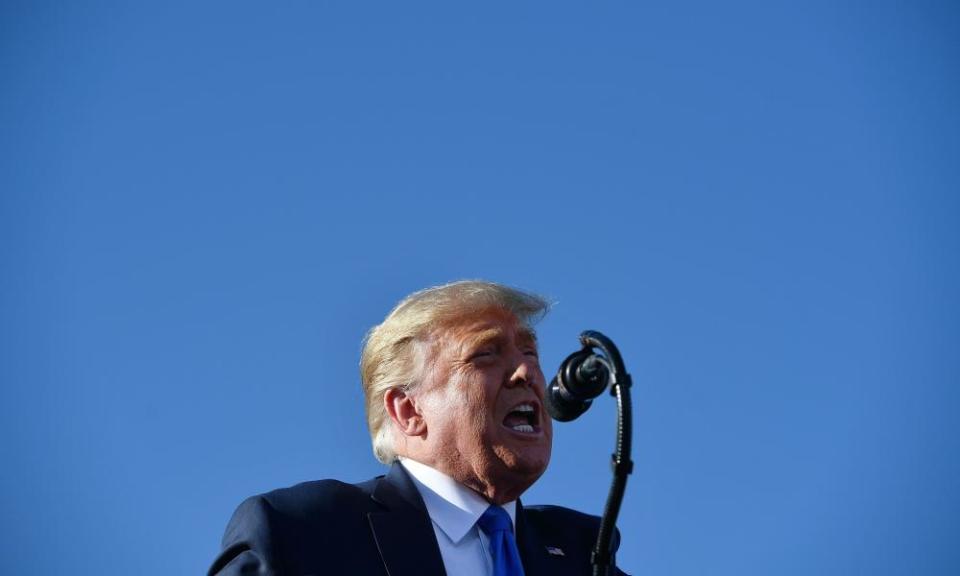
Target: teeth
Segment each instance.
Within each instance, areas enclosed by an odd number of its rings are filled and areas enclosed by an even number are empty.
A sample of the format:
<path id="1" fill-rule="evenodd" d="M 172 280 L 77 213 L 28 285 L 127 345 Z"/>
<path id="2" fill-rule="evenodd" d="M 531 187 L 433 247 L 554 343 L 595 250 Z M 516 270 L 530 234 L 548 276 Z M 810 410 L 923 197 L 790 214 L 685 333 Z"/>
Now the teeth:
<path id="1" fill-rule="evenodd" d="M 512 411 L 519 412 L 533 412 L 534 410 L 533 406 L 529 404 L 523 404 L 518 406 Z"/>
<path id="2" fill-rule="evenodd" d="M 532 425 L 526 424 L 519 424 L 521 425 L 516 425 L 512 427 L 513 430 L 521 432 L 526 432 L 531 433 L 535 431 Z"/>

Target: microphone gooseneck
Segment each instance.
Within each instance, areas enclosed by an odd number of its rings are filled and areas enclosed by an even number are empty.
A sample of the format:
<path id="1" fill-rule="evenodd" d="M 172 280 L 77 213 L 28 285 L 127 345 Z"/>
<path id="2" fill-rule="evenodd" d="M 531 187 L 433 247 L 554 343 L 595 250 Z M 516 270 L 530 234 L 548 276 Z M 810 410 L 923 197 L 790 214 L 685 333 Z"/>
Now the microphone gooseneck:
<path id="1" fill-rule="evenodd" d="M 609 386 L 611 395 L 617 399 L 617 431 L 615 451 L 612 455 L 613 480 L 602 518 L 596 544 L 591 555 L 591 561 L 594 576 L 613 576 L 616 572 L 614 549 L 616 542 L 614 538 L 615 528 L 625 490 L 628 475 L 632 473 L 633 463 L 631 459 L 632 421 L 632 406 L 630 398 L 631 377 L 627 372 L 618 349 L 610 339 L 597 331 L 583 331 L 580 336 L 582 349 L 568 356 L 561 365 L 557 374 L 546 388 L 545 401 L 547 411 L 553 419 L 563 422 L 574 420 L 585 412 L 591 405 L 594 398 L 598 396 Z"/>

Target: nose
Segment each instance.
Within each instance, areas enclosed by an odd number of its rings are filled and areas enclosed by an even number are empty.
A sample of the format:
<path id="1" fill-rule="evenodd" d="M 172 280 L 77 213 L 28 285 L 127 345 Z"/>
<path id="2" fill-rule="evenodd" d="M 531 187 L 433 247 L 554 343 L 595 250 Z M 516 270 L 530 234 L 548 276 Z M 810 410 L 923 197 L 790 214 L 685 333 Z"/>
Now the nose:
<path id="1" fill-rule="evenodd" d="M 537 381 L 537 375 L 539 371 L 536 358 L 527 355 L 519 351 L 514 353 L 513 362 L 509 371 L 507 382 L 509 386 L 529 386 L 534 385 Z"/>

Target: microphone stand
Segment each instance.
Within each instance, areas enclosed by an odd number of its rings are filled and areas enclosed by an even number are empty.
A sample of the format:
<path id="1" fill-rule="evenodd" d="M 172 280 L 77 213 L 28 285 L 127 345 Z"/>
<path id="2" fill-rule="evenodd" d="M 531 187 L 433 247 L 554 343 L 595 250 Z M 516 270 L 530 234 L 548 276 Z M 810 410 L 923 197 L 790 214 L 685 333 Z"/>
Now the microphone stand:
<path id="1" fill-rule="evenodd" d="M 604 358 L 598 357 L 609 369 L 611 386 L 610 392 L 617 400 L 616 450 L 612 455 L 612 463 L 613 478 L 601 522 L 597 541 L 591 555 L 594 576 L 614 576 L 617 570 L 613 548 L 613 537 L 626 486 L 628 475 L 632 473 L 633 463 L 631 459 L 632 431 L 632 406 L 630 398 L 631 377 L 627 372 L 618 349 L 611 340 L 599 332 L 587 330 L 581 333 L 580 340 L 585 350 L 596 348 L 602 351 Z"/>

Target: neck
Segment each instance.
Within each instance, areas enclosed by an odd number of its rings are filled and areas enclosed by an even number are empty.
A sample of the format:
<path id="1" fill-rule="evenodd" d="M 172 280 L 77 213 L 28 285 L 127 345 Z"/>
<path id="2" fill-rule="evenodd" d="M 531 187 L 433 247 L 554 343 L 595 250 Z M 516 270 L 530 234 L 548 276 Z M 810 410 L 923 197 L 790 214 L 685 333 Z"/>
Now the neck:
<path id="1" fill-rule="evenodd" d="M 500 505 L 517 500 L 533 482 L 525 479 L 514 478 L 509 474 L 503 474 L 497 475 L 476 470 L 462 462 L 451 463 L 429 458 L 416 454 L 402 454 L 401 457 L 413 460 L 444 474 L 460 484 L 472 490 L 491 503 Z"/>

